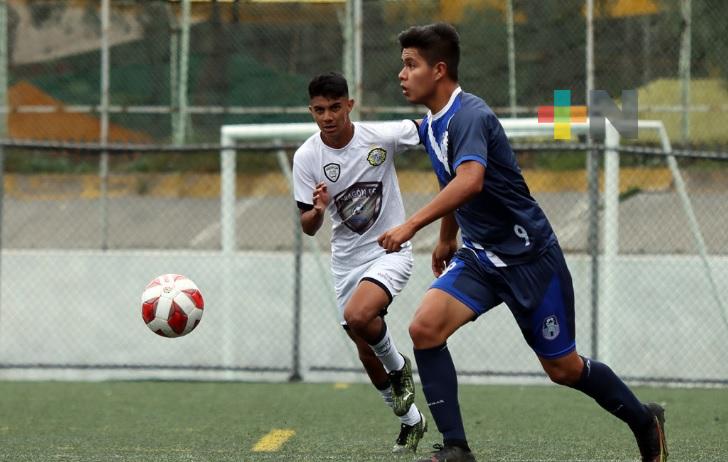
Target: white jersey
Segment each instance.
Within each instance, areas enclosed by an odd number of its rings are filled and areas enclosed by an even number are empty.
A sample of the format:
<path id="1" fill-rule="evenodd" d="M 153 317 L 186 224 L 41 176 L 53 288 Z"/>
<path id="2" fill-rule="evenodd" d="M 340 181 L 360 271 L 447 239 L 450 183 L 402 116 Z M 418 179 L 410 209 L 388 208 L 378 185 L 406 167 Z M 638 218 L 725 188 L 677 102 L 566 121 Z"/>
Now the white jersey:
<path id="1" fill-rule="evenodd" d="M 327 185 L 330 199 L 327 208 L 332 221 L 332 236 L 331 240 L 332 264 L 334 269 L 352 268 L 385 254 L 384 250 L 377 244 L 377 238 L 387 230 L 403 223 L 405 218 L 404 208 L 394 166 L 394 155 L 418 144 L 420 140 L 416 124 L 409 120 L 396 122 L 368 122 L 354 123 L 353 139 L 342 149 L 328 147 L 322 140 L 319 131 L 307 139 L 294 155 L 293 166 L 294 198 L 302 209 L 312 206 L 312 195 L 316 184 L 322 181 Z"/>

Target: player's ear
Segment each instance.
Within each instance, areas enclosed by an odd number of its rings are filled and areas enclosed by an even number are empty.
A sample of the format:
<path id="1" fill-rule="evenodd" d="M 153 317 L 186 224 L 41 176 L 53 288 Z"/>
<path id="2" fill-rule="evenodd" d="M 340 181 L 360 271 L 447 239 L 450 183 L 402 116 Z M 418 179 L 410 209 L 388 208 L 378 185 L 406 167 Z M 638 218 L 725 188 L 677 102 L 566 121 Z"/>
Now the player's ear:
<path id="1" fill-rule="evenodd" d="M 440 61 L 435 64 L 434 69 L 434 74 L 435 80 L 440 80 L 446 76 L 447 74 L 447 66 L 445 62 Z"/>
<path id="2" fill-rule="evenodd" d="M 351 112 L 355 104 L 355 100 L 353 99 L 348 99 L 347 102 L 347 108 L 349 112 Z"/>

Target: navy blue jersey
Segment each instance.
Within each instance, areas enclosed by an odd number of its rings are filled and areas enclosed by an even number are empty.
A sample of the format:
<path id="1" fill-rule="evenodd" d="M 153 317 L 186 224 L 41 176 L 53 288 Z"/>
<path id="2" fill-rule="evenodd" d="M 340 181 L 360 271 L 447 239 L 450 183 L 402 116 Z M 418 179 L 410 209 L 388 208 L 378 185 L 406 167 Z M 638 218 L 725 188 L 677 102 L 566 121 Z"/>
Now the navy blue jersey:
<path id="1" fill-rule="evenodd" d="M 451 97 L 447 105 L 435 115 L 428 113 L 419 128 L 420 138 L 427 151 L 441 187 L 445 186 L 454 178 L 456 169 L 464 161 L 475 161 L 486 167 L 484 182 L 481 192 L 458 209 L 454 215 L 461 230 L 464 246 L 483 251 L 495 266 L 506 266 L 531 261 L 557 240 L 548 220 L 528 189 L 502 126 L 490 107 L 481 99 L 458 88 Z"/>

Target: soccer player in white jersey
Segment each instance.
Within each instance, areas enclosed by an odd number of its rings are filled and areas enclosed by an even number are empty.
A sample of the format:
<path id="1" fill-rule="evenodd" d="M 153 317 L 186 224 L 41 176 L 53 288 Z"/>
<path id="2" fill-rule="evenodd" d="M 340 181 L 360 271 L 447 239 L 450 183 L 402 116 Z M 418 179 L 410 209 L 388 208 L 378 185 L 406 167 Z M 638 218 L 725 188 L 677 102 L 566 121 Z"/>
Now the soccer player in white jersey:
<path id="1" fill-rule="evenodd" d="M 309 137 L 296 152 L 293 161 L 294 195 L 300 212 L 301 226 L 306 234 L 313 236 L 320 229 L 326 209 L 332 219 L 331 264 L 339 313 L 339 321 L 356 345 L 360 359 L 371 381 L 400 420 L 400 432 L 392 452 L 414 452 L 426 429 L 426 421 L 414 403 L 415 391 L 410 360 L 398 351 L 384 320 L 387 308 L 404 287 L 410 276 L 413 264 L 411 244 L 406 241 L 399 252 L 387 253 L 377 244 L 377 237 L 386 230 L 403 222 L 405 215 L 392 156 L 420 143 L 417 123 L 409 120 L 389 123 L 353 123 L 349 116 L 355 102 L 349 98 L 347 81 L 340 74 L 330 73 L 314 77 L 309 85 L 310 112 L 321 131 Z"/>

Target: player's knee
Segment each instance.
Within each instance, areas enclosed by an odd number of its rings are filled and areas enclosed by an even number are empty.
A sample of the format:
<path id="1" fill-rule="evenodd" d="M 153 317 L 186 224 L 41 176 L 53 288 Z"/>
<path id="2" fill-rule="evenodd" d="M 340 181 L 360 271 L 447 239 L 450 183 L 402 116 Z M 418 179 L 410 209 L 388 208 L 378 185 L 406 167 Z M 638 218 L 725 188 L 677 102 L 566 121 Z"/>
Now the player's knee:
<path id="1" fill-rule="evenodd" d="M 567 386 L 571 386 L 575 384 L 579 381 L 582 372 L 570 367 L 558 367 L 557 366 L 544 368 L 551 381 L 557 384 Z"/>
<path id="2" fill-rule="evenodd" d="M 412 322 L 409 327 L 409 333 L 415 348 L 428 348 L 443 344 L 445 339 L 441 338 L 443 333 L 432 324 L 415 319 Z"/>
<path id="3" fill-rule="evenodd" d="M 547 373 L 551 381 L 557 384 L 567 386 L 571 383 L 570 381 L 570 377 L 567 371 L 559 370 L 548 370 Z"/>
<path id="4" fill-rule="evenodd" d="M 356 332 L 364 330 L 372 320 L 374 318 L 364 310 L 351 309 L 347 308 L 344 313 L 344 318 L 347 324 L 352 331 Z"/>

